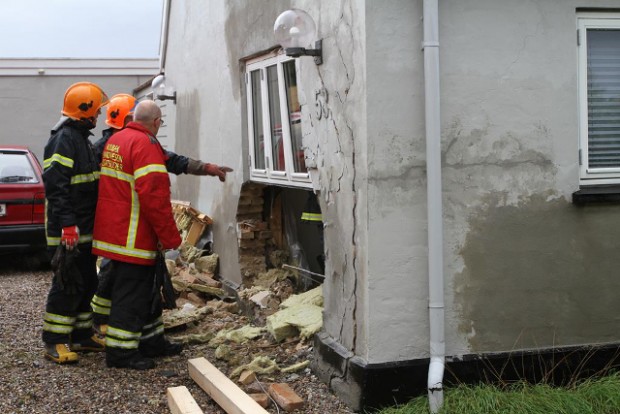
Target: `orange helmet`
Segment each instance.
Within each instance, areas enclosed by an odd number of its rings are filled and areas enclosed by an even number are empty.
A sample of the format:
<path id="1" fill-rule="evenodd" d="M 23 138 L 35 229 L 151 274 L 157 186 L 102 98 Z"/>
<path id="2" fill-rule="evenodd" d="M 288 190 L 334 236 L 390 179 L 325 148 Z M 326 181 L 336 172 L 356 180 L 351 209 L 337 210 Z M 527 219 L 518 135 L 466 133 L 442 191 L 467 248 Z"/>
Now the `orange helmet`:
<path id="1" fill-rule="evenodd" d="M 111 98 L 107 107 L 107 111 L 106 124 L 111 127 L 117 129 L 122 129 L 125 125 L 125 120 L 128 115 L 132 115 L 136 104 L 136 98 L 127 94 L 117 94 Z"/>
<path id="2" fill-rule="evenodd" d="M 96 120 L 97 114 L 101 107 L 105 106 L 108 102 L 108 97 L 98 85 L 88 82 L 79 82 L 70 86 L 65 93 L 62 114 L 75 120 L 86 119 L 93 121 Z"/>

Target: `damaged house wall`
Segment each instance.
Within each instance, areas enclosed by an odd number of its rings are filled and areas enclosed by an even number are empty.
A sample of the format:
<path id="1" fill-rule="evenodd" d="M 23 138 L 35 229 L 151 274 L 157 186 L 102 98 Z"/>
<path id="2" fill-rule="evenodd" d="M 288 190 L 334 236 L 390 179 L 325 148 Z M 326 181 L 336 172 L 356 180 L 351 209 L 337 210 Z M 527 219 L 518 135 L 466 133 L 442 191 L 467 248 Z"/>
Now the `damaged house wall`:
<path id="1" fill-rule="evenodd" d="M 316 370 L 351 407 L 360 408 L 373 385 L 364 372 L 405 365 L 425 377 L 429 355 L 426 178 L 422 33 L 423 0 L 382 2 L 343 0 L 333 2 L 299 1 L 234 1 L 201 3 L 177 0 L 172 3 L 165 73 L 177 86 L 175 151 L 234 168 L 225 183 L 212 179 L 180 176 L 174 191 L 214 219 L 215 250 L 220 255 L 221 276 L 240 283 L 236 214 L 242 185 L 249 180 L 244 59 L 274 48 L 273 22 L 281 11 L 294 7 L 307 11 L 317 23 L 318 37 L 323 39 L 323 64 L 317 67 L 311 58 L 299 58 L 297 71 L 306 162 L 321 205 L 325 236 L 324 331 L 318 336 Z M 506 0 L 473 0 L 468 2 L 440 1 L 439 11 L 446 341 L 447 357 L 548 349 L 552 347 L 619 342 L 615 330 L 617 302 L 607 293 L 616 291 L 617 208 L 613 205 L 577 207 L 569 200 L 579 186 L 578 97 L 576 32 L 577 8 L 617 6 L 612 0 L 513 2 Z M 386 393 L 408 386 L 407 379 L 393 375 L 385 381 Z"/>

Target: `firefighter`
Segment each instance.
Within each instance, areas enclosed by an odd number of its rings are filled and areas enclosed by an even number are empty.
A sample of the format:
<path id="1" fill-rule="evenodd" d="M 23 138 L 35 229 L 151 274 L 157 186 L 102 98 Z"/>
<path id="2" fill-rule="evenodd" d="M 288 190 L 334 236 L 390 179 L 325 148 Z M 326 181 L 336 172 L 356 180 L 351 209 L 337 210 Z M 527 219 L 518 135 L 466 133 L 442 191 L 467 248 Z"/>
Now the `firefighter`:
<path id="1" fill-rule="evenodd" d="M 102 132 L 102 138 L 94 143 L 97 158 L 100 163 L 105 145 L 115 133 L 122 130 L 133 118 L 133 112 L 138 100 L 130 94 L 117 94 L 112 97 L 107 107 L 105 123 L 110 127 Z M 105 334 L 107 327 L 107 322 L 111 306 L 111 285 L 114 274 L 109 259 L 104 259 L 101 263 L 99 277 L 99 285 L 96 293 L 93 297 L 91 303 L 95 333 L 95 340 L 103 344 L 105 343 Z M 226 173 L 233 171 L 231 168 L 203 162 L 180 155 L 170 151 L 165 151 L 167 156 L 166 163 L 166 168 L 168 172 L 178 175 L 184 174 L 217 176 L 223 183 L 226 178 Z"/>
<path id="2" fill-rule="evenodd" d="M 322 215 L 318 199 L 315 193 L 310 191 L 307 198 L 304 208 L 301 215 L 301 221 L 310 225 L 315 225 L 318 231 L 319 241 L 319 245 L 321 253 L 315 258 L 321 269 L 321 273 L 325 273 L 324 239 L 324 231 Z"/>
<path id="3" fill-rule="evenodd" d="M 98 85 L 88 82 L 79 82 L 70 86 L 65 93 L 61 120 L 53 129 L 44 150 L 44 169 L 43 178 L 46 195 L 46 235 L 49 254 L 70 252 L 75 266 L 69 281 L 55 277 L 48 293 L 44 318 L 42 338 L 45 345 L 45 356 L 58 364 L 78 362 L 78 351 L 103 351 L 103 347 L 92 339 L 92 316 L 90 301 L 97 287 L 96 256 L 91 255 L 93 230 L 99 175 L 99 164 L 96 159 L 89 138 L 103 106 L 107 105 L 108 97 Z"/>
<path id="4" fill-rule="evenodd" d="M 101 165 L 101 174 L 93 241 L 93 253 L 111 260 L 114 274 L 111 293 L 111 307 L 105 345 L 107 366 L 143 370 L 154 368 L 155 364 L 153 357 L 178 354 L 183 347 L 170 343 L 164 338 L 160 304 L 153 312 L 154 270 L 155 257 L 159 249 L 174 249 L 180 245 L 181 240 L 173 215 L 170 200 L 170 182 L 165 165 L 166 155 L 156 136 L 162 123 L 160 109 L 152 100 L 144 100 L 135 107 L 134 121 L 127 124 L 126 128 L 112 136 L 105 145 Z"/>

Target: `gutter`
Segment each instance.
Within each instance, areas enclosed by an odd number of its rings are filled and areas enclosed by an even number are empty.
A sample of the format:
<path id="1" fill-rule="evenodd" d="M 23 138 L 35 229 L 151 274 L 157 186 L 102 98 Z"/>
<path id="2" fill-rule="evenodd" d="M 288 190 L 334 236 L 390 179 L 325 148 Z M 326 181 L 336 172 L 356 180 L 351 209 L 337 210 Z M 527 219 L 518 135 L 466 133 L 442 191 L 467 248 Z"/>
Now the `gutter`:
<path id="1" fill-rule="evenodd" d="M 164 7 L 162 13 L 162 22 L 160 44 L 160 53 L 159 72 L 162 73 L 164 72 L 166 61 L 167 48 L 168 40 L 168 34 L 170 15 L 170 8 L 171 0 L 165 0 Z"/>
<path id="2" fill-rule="evenodd" d="M 423 24 L 424 36 L 422 45 L 424 53 L 425 113 L 427 174 L 427 202 L 429 290 L 430 362 L 427 382 L 430 413 L 437 413 L 443 405 L 443 378 L 445 366 L 444 295 L 443 250 L 442 188 L 441 169 L 441 137 L 440 114 L 439 51 L 438 26 L 438 0 L 423 0 Z"/>

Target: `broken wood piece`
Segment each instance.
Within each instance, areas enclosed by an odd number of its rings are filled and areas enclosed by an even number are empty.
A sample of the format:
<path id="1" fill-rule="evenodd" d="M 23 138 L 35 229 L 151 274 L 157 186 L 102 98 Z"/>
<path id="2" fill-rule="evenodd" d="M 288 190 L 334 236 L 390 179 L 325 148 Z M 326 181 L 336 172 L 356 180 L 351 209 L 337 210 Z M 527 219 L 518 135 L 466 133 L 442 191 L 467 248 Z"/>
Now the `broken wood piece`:
<path id="1" fill-rule="evenodd" d="M 194 290 L 205 293 L 222 298 L 227 296 L 223 289 L 219 288 L 212 287 L 204 285 L 196 284 L 189 284 L 187 287 L 193 290 Z"/>
<path id="2" fill-rule="evenodd" d="M 268 390 L 269 394 L 282 408 L 288 412 L 296 410 L 301 408 L 304 404 L 304 400 L 299 397 L 288 384 L 284 383 L 274 383 L 269 386 Z"/>
<path id="3" fill-rule="evenodd" d="M 203 357 L 188 360 L 188 368 L 190 376 L 201 388 L 229 414 L 268 414 L 268 412 L 220 371 Z"/>
<path id="4" fill-rule="evenodd" d="M 210 275 L 206 273 L 195 273 L 197 274 L 193 275 L 198 284 L 204 284 L 204 285 L 216 288 L 221 288 L 222 284 L 221 282 L 214 279 L 213 280 L 212 273 L 210 277 Z"/>
<path id="5" fill-rule="evenodd" d="M 186 386 L 179 386 L 177 387 L 171 387 L 167 388 L 167 401 L 172 414 L 203 414 L 203 412 L 194 399 Z"/>

